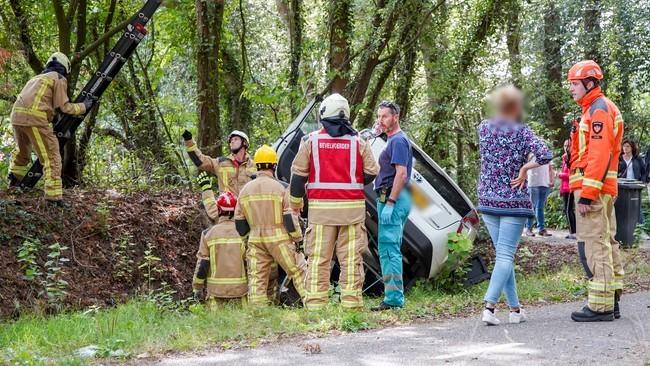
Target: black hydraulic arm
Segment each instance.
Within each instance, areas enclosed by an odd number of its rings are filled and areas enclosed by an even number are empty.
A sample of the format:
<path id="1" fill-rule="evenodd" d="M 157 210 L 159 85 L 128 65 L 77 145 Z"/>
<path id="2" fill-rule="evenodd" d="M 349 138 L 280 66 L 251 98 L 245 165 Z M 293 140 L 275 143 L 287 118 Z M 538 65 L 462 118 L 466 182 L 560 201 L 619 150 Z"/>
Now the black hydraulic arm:
<path id="1" fill-rule="evenodd" d="M 163 0 L 147 0 L 143 7 L 132 17 L 132 21 L 127 25 L 122 35 L 115 45 L 105 57 L 102 64 L 75 99 L 74 103 L 81 103 L 88 99 L 92 100 L 94 105 L 104 92 L 143 39 L 147 33 L 145 26 L 161 4 Z M 62 155 L 65 144 L 71 138 L 86 116 L 90 113 L 92 107 L 82 115 L 74 116 L 60 113 L 55 117 L 54 130 L 57 137 Z M 42 175 L 43 169 L 41 162 L 37 160 L 33 163 L 28 172 L 19 184 L 20 188 L 29 188 L 34 187 Z"/>

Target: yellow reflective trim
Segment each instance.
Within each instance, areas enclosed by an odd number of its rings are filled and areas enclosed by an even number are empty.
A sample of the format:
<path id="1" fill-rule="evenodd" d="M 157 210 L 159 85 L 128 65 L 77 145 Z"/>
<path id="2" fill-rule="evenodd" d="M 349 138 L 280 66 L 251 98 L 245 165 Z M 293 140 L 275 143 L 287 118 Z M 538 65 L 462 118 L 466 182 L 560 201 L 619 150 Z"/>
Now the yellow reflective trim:
<path id="1" fill-rule="evenodd" d="M 617 114 L 615 118 L 614 125 L 614 134 L 615 136 L 619 134 L 618 133 L 619 125 L 622 125 L 624 122 L 621 115 L 619 114 Z"/>
<path id="2" fill-rule="evenodd" d="M 606 283 L 590 281 L 588 284 L 588 288 L 591 290 L 600 291 L 607 291 L 612 289 L 613 283 Z"/>
<path id="3" fill-rule="evenodd" d="M 207 281 L 208 284 L 221 285 L 236 285 L 247 284 L 247 279 L 246 277 L 242 277 L 240 278 L 208 278 Z"/>
<path id="4" fill-rule="evenodd" d="M 249 294 L 249 301 L 252 301 L 256 296 L 258 283 L 257 278 L 257 256 L 256 258 L 257 251 L 256 247 L 252 244 L 249 248 L 249 261 L 250 269 L 249 267 L 250 275 L 248 296 Z"/>
<path id="5" fill-rule="evenodd" d="M 31 109 L 34 113 L 40 111 L 39 108 L 40 103 L 48 87 L 50 87 L 54 84 L 54 80 L 46 76 L 43 76 L 38 79 L 42 82 L 32 104 Z M 42 110 L 41 113 L 43 113 Z"/>
<path id="6" fill-rule="evenodd" d="M 318 291 L 319 269 L 319 262 L 320 260 L 323 242 L 323 225 L 314 225 L 314 234 L 315 238 L 314 245 L 314 250 L 309 261 L 311 265 L 307 268 L 311 268 L 311 278 L 310 289 L 308 293 L 308 297 L 312 298 L 318 295 Z"/>
<path id="7" fill-rule="evenodd" d="M 282 224 L 282 197 L 277 195 L 271 194 L 252 194 L 241 198 L 240 200 L 247 208 L 248 212 L 250 212 L 250 202 L 271 201 L 274 205 L 275 224 Z"/>
<path id="8" fill-rule="evenodd" d="M 588 178 L 583 178 L 583 183 L 582 181 L 583 186 L 587 186 L 597 188 L 597 189 L 601 189 L 603 186 L 603 182 L 596 180 Z"/>
<path id="9" fill-rule="evenodd" d="M 570 183 L 574 183 L 582 180 L 583 176 L 580 174 L 575 174 L 570 176 Z"/>
<path id="10" fill-rule="evenodd" d="M 618 175 L 616 171 L 608 171 L 605 179 L 617 179 Z"/>
<path id="11" fill-rule="evenodd" d="M 608 305 L 612 305 L 613 307 L 614 301 L 614 294 L 612 293 L 611 297 L 609 296 L 598 296 L 590 294 L 589 293 L 588 299 L 588 303 L 591 304 Z"/>
<path id="12" fill-rule="evenodd" d="M 188 147 L 186 147 L 186 151 L 189 152 L 193 152 L 198 151 L 198 146 L 195 144 L 192 145 Z"/>
<path id="13" fill-rule="evenodd" d="M 14 107 L 13 110 L 16 113 L 21 113 L 33 116 L 40 118 L 47 118 L 47 113 L 42 111 L 38 110 L 29 109 L 21 107 Z"/>
<path id="14" fill-rule="evenodd" d="M 355 276 L 354 265 L 355 260 L 356 238 L 355 225 L 348 225 L 348 248 L 347 273 L 347 288 L 351 290 L 354 285 Z"/>
<path id="15" fill-rule="evenodd" d="M 274 243 L 291 240 L 289 234 L 278 228 L 273 236 L 249 236 L 249 243 L 265 243 L 269 244 Z"/>
<path id="16" fill-rule="evenodd" d="M 27 166 L 22 166 L 14 165 L 13 161 L 12 161 L 10 169 L 10 173 L 11 172 L 18 176 L 23 176 L 29 171 L 29 167 Z"/>
<path id="17" fill-rule="evenodd" d="M 206 209 L 208 205 L 215 205 L 216 203 L 216 201 L 214 197 L 206 197 L 203 201 L 204 206 L 206 206 Z"/>
<path id="18" fill-rule="evenodd" d="M 309 200 L 309 208 L 330 209 L 355 208 L 365 208 L 365 200 L 343 201 L 333 201 L 313 200 Z"/>
<path id="19" fill-rule="evenodd" d="M 290 203 L 297 204 L 298 204 L 302 203 L 303 199 L 302 197 L 295 197 L 290 195 Z"/>
<path id="20" fill-rule="evenodd" d="M 361 296 L 362 294 L 362 290 L 357 289 L 351 290 L 349 290 L 341 289 L 341 295 L 352 296 Z"/>
<path id="21" fill-rule="evenodd" d="M 217 269 L 216 266 L 216 248 L 213 246 L 209 246 L 209 251 L 210 261 L 211 273 L 209 274 L 213 275 L 215 274 Z"/>
<path id="22" fill-rule="evenodd" d="M 209 239 L 207 245 L 210 246 L 221 244 L 236 244 L 241 245 L 243 241 L 239 238 L 219 238 L 215 239 Z"/>
<path id="23" fill-rule="evenodd" d="M 43 164 L 44 170 L 46 173 L 46 180 L 52 181 L 53 179 L 50 168 L 51 166 L 49 157 L 43 141 L 39 131 L 37 127 L 32 127 L 32 132 L 34 135 L 37 143 L 37 147 L 38 147 L 40 151 L 44 161 L 40 162 Z"/>
<path id="24" fill-rule="evenodd" d="M 193 277 L 193 284 L 202 285 L 204 284 L 205 280 L 199 279 L 197 277 Z"/>

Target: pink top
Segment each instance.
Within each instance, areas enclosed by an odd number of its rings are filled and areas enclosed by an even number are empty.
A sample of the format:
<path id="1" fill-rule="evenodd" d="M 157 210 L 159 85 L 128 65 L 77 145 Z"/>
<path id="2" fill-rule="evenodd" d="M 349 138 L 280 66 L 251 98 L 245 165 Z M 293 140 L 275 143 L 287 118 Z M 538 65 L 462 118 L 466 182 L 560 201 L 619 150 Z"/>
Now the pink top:
<path id="1" fill-rule="evenodd" d="M 561 182 L 560 187 L 560 193 L 562 194 L 566 194 L 570 193 L 570 186 L 569 182 L 570 176 L 570 172 L 569 167 L 567 163 L 567 156 L 565 153 L 562 157 L 562 164 L 561 171 L 558 175 L 559 178 Z"/>

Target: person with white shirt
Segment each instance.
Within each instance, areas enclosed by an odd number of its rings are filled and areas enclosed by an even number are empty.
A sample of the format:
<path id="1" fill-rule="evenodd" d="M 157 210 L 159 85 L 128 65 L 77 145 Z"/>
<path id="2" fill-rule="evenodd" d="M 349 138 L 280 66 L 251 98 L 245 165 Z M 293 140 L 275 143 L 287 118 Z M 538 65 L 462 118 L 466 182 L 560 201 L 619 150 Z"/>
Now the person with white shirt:
<path id="1" fill-rule="evenodd" d="M 548 196 L 553 186 L 555 174 L 552 164 L 548 163 L 528 171 L 528 185 L 537 223 L 538 233 L 541 236 L 549 236 L 553 235 L 546 230 L 545 226 L 544 211 Z M 535 222 L 534 218 L 528 218 L 526 236 L 534 236 L 533 227 Z"/>

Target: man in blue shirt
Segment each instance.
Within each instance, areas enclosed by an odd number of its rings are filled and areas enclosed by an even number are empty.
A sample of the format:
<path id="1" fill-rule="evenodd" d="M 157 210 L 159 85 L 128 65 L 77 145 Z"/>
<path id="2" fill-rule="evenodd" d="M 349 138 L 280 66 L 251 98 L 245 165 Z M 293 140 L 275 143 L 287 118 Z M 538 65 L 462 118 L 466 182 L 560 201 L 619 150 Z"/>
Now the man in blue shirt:
<path id="1" fill-rule="evenodd" d="M 379 174 L 375 180 L 375 188 L 377 195 L 377 208 L 379 219 L 378 245 L 382 275 L 384 284 L 384 300 L 376 307 L 372 308 L 373 311 L 380 311 L 393 308 L 400 308 L 404 306 L 404 296 L 401 246 L 404 228 L 411 206 L 411 199 L 408 187 L 413 161 L 413 156 L 410 142 L 400 127 L 399 118 L 400 109 L 398 105 L 384 100 L 379 105 L 377 113 L 379 128 L 388 135 L 387 145 L 380 155 L 379 160 Z"/>

